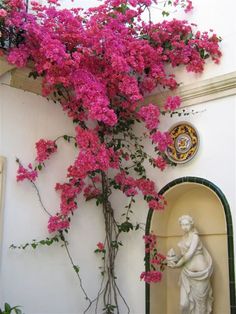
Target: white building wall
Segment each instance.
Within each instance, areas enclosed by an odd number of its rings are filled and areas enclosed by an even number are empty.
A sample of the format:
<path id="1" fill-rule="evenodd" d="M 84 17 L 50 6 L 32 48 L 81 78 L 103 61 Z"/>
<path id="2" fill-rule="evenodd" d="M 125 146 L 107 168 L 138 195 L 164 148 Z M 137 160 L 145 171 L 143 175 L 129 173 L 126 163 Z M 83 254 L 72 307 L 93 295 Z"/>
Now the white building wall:
<path id="1" fill-rule="evenodd" d="M 62 248 L 58 246 L 33 250 L 17 251 L 9 250 L 9 245 L 25 243 L 33 239 L 42 239 L 48 236 L 47 229 L 47 217 L 41 209 L 36 195 L 29 183 L 15 183 L 17 165 L 14 158 L 19 157 L 24 164 L 35 159 L 34 143 L 41 138 L 53 139 L 62 134 L 73 134 L 73 127 L 59 106 L 33 94 L 11 88 L 4 84 L 0 84 L 0 155 L 7 157 L 5 200 L 3 210 L 3 241 L 1 249 L 0 276 L 0 304 L 7 302 L 13 305 L 22 305 L 25 314 L 82 314 L 86 304 L 74 273 Z M 164 129 L 181 120 L 190 121 L 198 129 L 200 137 L 200 146 L 198 154 L 190 163 L 169 169 L 163 173 L 150 169 L 150 177 L 155 180 L 159 189 L 175 178 L 186 176 L 197 176 L 210 180 L 220 188 L 225 195 L 230 205 L 235 227 L 235 147 L 236 96 L 233 96 L 198 105 L 188 109 L 199 113 L 191 115 L 187 118 L 177 117 L 170 119 L 166 117 L 160 126 Z M 102 212 L 92 203 L 79 203 L 79 209 L 75 215 L 69 237 L 71 251 L 75 261 L 80 267 L 84 285 L 90 297 L 95 297 L 99 287 L 99 268 L 101 261 L 93 252 L 97 242 L 104 240 Z M 224 55 L 219 66 L 209 64 L 204 75 L 182 74 L 178 75 L 180 80 L 188 83 L 226 73 L 236 71 L 235 50 L 235 29 L 234 22 L 235 2 L 231 0 L 224 2 L 197 0 L 195 9 L 190 20 L 197 22 L 202 29 L 214 28 L 223 38 L 222 44 Z M 132 314 L 145 314 L 145 285 L 139 281 L 139 274 L 144 270 L 143 261 L 144 248 L 142 241 L 142 231 L 137 231 L 124 237 L 124 246 L 120 251 L 117 261 L 117 272 L 120 288 L 129 304 Z M 62 142 L 59 146 L 58 152 L 47 164 L 47 171 L 43 171 L 39 179 L 39 185 L 42 197 L 49 211 L 55 212 L 60 202 L 54 190 L 54 183 L 63 181 L 66 174 L 66 168 L 73 160 L 75 152 L 72 146 Z M 148 211 L 144 202 L 139 200 L 134 217 L 134 221 L 145 222 Z M 114 203 L 118 212 L 124 203 L 120 192 L 114 196 Z M 126 313 L 124 308 L 121 313 Z M 95 2 L 90 0 L 91 5 Z M 1 81 L 7 82 L 6 78 Z"/>

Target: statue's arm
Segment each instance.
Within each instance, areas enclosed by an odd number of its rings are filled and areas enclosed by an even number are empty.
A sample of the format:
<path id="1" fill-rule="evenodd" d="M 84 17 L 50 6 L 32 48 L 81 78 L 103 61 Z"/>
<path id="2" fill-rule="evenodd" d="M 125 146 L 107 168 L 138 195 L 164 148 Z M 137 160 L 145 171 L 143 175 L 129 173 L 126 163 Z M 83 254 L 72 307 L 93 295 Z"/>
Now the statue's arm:
<path id="1" fill-rule="evenodd" d="M 199 236 L 196 234 L 194 234 L 192 238 L 192 240 L 190 246 L 188 250 L 179 260 L 176 264 L 175 267 L 180 267 L 182 266 L 191 259 L 194 255 L 196 251 L 197 247 L 199 243 Z"/>

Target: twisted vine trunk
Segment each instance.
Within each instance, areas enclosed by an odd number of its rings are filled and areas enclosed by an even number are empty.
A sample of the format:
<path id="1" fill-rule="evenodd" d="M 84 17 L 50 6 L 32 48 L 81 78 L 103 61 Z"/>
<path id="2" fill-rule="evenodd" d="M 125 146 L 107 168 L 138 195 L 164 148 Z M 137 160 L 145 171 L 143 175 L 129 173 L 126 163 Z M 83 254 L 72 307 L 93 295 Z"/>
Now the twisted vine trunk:
<path id="1" fill-rule="evenodd" d="M 103 295 L 104 311 L 106 314 L 115 313 L 119 314 L 118 295 L 122 298 L 127 307 L 127 305 L 124 299 L 121 294 L 116 282 L 115 265 L 115 259 L 117 254 L 118 248 L 117 242 L 119 235 L 119 229 L 114 217 L 114 211 L 109 200 L 109 197 L 111 193 L 107 176 L 103 171 L 102 176 L 103 202 L 103 211 L 105 226 L 106 238 L 105 243 L 106 247 L 105 268 L 105 274 L 106 278 L 105 287 Z"/>

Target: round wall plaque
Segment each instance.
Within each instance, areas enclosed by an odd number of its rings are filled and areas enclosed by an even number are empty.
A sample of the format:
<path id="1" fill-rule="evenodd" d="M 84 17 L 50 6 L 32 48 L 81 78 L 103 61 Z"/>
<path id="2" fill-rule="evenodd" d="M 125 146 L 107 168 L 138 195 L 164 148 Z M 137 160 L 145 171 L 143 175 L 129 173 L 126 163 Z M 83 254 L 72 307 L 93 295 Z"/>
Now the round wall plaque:
<path id="1" fill-rule="evenodd" d="M 170 135 L 173 140 L 173 144 L 172 144 L 167 147 L 166 154 L 169 160 L 170 160 L 175 163 L 183 163 L 187 162 L 192 159 L 195 155 L 198 149 L 199 145 L 199 138 L 197 130 L 190 124 L 186 122 L 180 122 L 172 127 L 169 131 Z"/>

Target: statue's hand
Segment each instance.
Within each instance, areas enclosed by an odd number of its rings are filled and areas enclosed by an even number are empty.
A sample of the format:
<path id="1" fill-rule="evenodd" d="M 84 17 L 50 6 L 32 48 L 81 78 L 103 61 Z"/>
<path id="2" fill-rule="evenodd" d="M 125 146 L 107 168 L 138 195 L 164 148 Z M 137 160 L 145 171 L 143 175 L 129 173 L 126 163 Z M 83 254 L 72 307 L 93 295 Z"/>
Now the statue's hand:
<path id="1" fill-rule="evenodd" d="M 171 268 L 176 268 L 176 263 L 173 261 L 168 261 L 167 266 L 169 266 Z"/>

